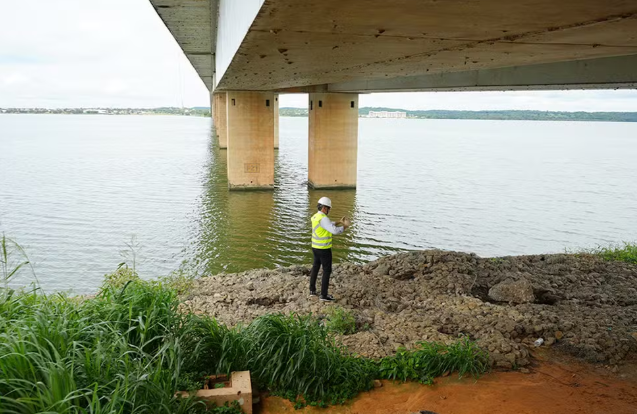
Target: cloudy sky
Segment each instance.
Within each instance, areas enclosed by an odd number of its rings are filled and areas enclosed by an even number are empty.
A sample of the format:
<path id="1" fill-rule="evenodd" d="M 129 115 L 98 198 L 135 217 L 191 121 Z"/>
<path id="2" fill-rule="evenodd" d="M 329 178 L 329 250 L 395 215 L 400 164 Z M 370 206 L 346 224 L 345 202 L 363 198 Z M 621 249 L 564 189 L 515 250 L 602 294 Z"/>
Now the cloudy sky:
<path id="1" fill-rule="evenodd" d="M 147 0 L 22 0 L 16 1 L 0 0 L 0 107 L 143 107 L 178 106 L 209 106 L 209 99 L 207 90 Z M 637 111 L 637 90 L 602 91 L 487 92 L 379 94 L 361 95 L 361 106 L 382 106 L 410 109 L 515 109 L 607 111 Z M 281 98 L 281 106 L 307 106 L 307 97 L 303 95 L 286 95 Z"/>

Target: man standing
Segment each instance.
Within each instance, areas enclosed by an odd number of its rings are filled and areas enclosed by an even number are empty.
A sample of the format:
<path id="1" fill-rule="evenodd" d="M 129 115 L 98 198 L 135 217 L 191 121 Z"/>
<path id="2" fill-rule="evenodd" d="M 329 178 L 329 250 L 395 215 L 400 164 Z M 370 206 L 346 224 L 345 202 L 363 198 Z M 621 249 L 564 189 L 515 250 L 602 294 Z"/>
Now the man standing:
<path id="1" fill-rule="evenodd" d="M 316 281 L 320 267 L 323 266 L 323 274 L 321 284 L 320 301 L 325 302 L 330 302 L 334 301 L 334 297 L 328 294 L 329 281 L 332 270 L 332 236 L 342 233 L 349 225 L 349 220 L 343 218 L 342 226 L 338 226 L 327 217 L 332 206 L 330 198 L 323 197 L 318 200 L 318 212 L 311 218 L 312 224 L 312 248 L 314 259 L 313 266 L 310 275 L 310 297 L 317 297 L 316 286 Z"/>

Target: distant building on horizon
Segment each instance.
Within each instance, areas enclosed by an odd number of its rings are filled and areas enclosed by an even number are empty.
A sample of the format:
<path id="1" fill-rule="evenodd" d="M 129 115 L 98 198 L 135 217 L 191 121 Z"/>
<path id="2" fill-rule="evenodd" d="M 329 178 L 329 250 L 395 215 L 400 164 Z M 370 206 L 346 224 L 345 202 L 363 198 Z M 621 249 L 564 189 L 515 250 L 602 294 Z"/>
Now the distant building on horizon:
<path id="1" fill-rule="evenodd" d="M 398 111 L 369 111 L 368 117 L 371 118 L 406 118 L 407 116 L 406 112 Z"/>

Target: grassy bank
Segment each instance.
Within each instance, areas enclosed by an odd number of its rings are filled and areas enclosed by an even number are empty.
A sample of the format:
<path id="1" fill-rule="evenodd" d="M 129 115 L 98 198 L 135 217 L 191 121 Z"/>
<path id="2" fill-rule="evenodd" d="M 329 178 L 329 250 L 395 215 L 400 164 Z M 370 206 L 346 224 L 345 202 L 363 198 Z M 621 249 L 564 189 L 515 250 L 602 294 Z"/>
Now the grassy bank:
<path id="1" fill-rule="evenodd" d="M 122 268 L 106 279 L 99 293 L 94 298 L 75 298 L 60 294 L 44 294 L 37 289 L 15 290 L 5 287 L 0 288 L 0 411 L 16 413 L 190 413 L 204 410 L 204 405 L 194 400 L 175 397 L 175 391 L 199 389 L 206 375 L 249 369 L 254 383 L 261 387 L 296 401 L 298 406 L 309 404 L 321 406 L 340 403 L 371 387 L 374 379 L 386 378 L 430 383 L 435 376 L 450 372 L 478 375 L 487 369 L 487 355 L 465 339 L 454 345 L 424 344 L 416 351 L 401 350 L 397 355 L 377 361 L 352 355 L 333 338 L 329 329 L 313 316 L 271 314 L 260 317 L 248 325 L 231 329 L 213 319 L 180 312 L 177 291 L 172 281 L 143 282 L 130 269 Z M 237 412 L 236 408 L 220 407 L 212 412 L 223 413 Z"/>
<path id="2" fill-rule="evenodd" d="M 593 254 L 599 256 L 605 260 L 610 261 L 621 261 L 629 263 L 637 264 L 637 244 L 633 243 L 623 242 L 625 243 L 606 246 L 602 246 L 584 251 L 586 253 Z"/>

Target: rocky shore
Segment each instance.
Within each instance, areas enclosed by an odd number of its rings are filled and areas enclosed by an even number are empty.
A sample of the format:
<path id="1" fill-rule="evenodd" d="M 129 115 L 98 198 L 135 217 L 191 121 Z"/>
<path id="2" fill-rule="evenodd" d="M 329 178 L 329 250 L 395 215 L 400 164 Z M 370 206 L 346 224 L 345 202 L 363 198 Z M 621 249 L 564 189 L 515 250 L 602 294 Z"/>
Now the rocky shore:
<path id="1" fill-rule="evenodd" d="M 529 350 L 538 338 L 544 339 L 543 344 L 587 361 L 615 365 L 637 350 L 637 266 L 622 262 L 610 262 L 593 255 L 554 254 L 495 258 L 481 258 L 473 254 L 433 250 L 402 253 L 382 258 L 364 265 L 348 264 L 335 265 L 330 290 L 338 300 L 335 304 L 322 304 L 315 298 L 308 298 L 309 266 L 295 266 L 273 270 L 257 269 L 236 274 L 221 274 L 200 279 L 184 298 L 183 308 L 197 313 L 210 315 L 229 325 L 248 322 L 261 314 L 277 312 L 324 315 L 328 307 L 339 306 L 349 310 L 356 316 L 357 332 L 339 338 L 352 352 L 376 358 L 392 354 L 399 346 L 412 347 L 419 341 L 453 342 L 460 335 L 467 335 L 490 353 L 494 365 L 503 368 L 522 367 L 530 363 Z"/>

